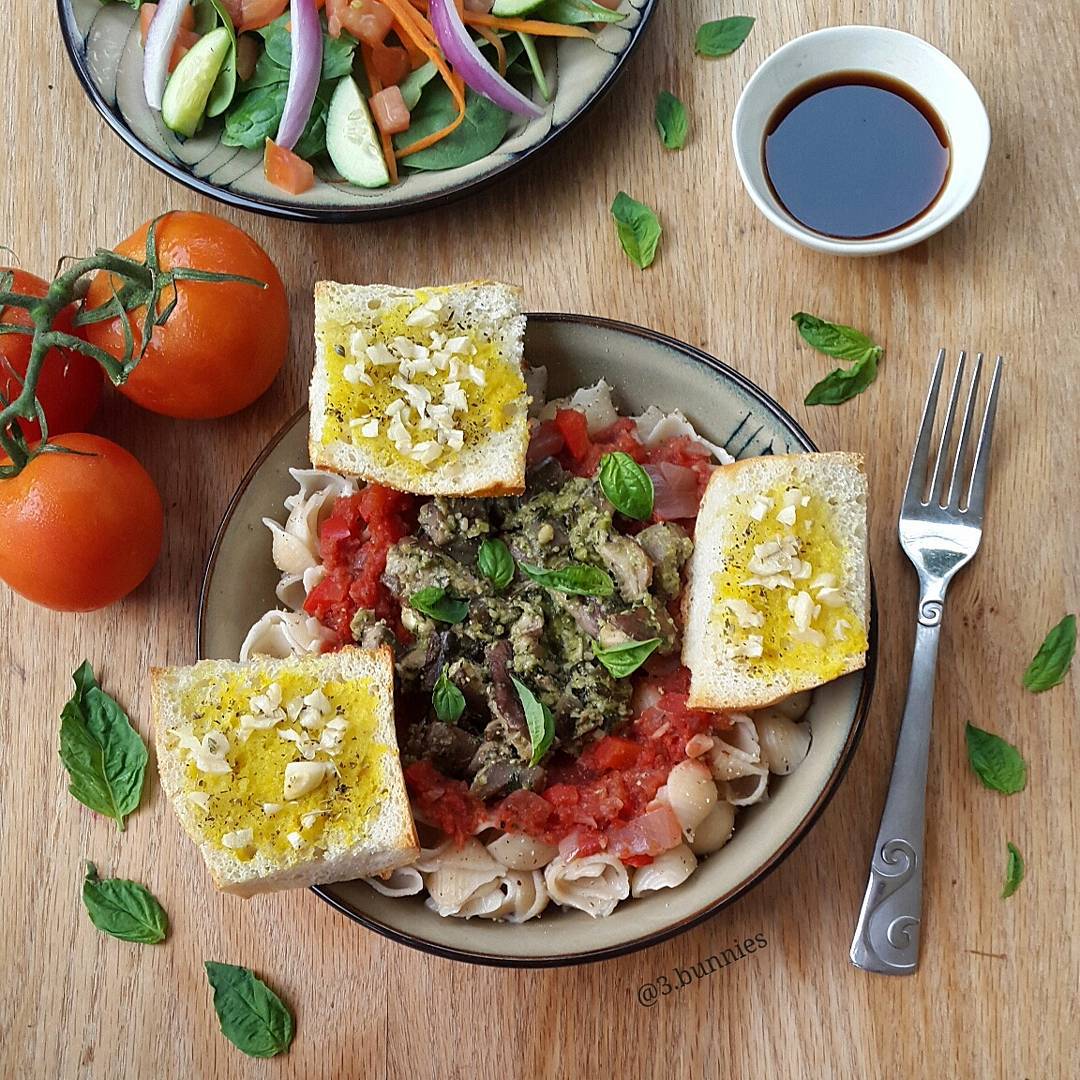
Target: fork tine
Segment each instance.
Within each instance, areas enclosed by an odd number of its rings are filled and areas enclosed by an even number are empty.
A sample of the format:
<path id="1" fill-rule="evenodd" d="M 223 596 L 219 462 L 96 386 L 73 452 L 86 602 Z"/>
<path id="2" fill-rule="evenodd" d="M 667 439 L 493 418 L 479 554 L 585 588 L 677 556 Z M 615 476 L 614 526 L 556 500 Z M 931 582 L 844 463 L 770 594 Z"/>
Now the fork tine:
<path id="1" fill-rule="evenodd" d="M 926 480 L 930 446 L 944 361 L 946 354 L 945 349 L 939 349 L 925 403 L 904 497 L 904 504 L 921 503 Z"/>
<path id="2" fill-rule="evenodd" d="M 971 481 L 967 499 L 966 510 L 972 517 L 981 520 L 983 512 L 992 436 L 997 404 L 1000 380 L 1003 368 L 1003 358 L 999 355 L 996 360 L 975 455 Z"/>
<path id="3" fill-rule="evenodd" d="M 961 475 L 967 476 L 964 468 L 969 449 L 968 443 L 974 415 L 982 365 L 984 357 L 983 352 L 978 352 L 976 359 L 960 431 L 957 442 L 956 454 L 950 479 L 948 494 L 944 505 L 958 508 L 961 494 Z"/>
<path id="4" fill-rule="evenodd" d="M 952 431 L 966 359 L 966 351 L 961 351 L 951 390 L 940 438 L 938 451 L 927 498 L 929 504 L 943 505 L 941 489 L 947 467 L 946 463 L 949 449 Z"/>

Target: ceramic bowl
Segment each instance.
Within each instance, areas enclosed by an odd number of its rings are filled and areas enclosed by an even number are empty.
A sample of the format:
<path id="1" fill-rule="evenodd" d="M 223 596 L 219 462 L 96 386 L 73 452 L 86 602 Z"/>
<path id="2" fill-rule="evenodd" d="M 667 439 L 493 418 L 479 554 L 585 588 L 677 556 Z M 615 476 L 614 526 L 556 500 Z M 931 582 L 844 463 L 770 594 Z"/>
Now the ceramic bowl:
<path id="1" fill-rule="evenodd" d="M 487 185 L 524 164 L 582 118 L 613 84 L 644 35 L 658 0 L 622 0 L 623 22 L 605 27 L 593 40 L 571 39 L 541 49 L 541 59 L 554 94 L 542 117 L 530 122 L 513 117 L 507 137 L 495 152 L 469 165 L 449 170 L 413 173 L 392 187 L 368 191 L 343 182 L 329 165 L 316 167 L 317 181 L 312 189 L 296 197 L 273 187 L 264 180 L 261 152 L 226 146 L 220 142 L 221 121 L 211 121 L 197 137 L 181 141 L 161 123 L 160 115 L 147 107 L 142 90 L 142 55 L 136 10 L 124 3 L 95 0 L 57 0 L 61 30 L 71 63 L 87 95 L 108 125 L 142 158 L 182 184 L 229 205 L 282 218 L 316 222 L 343 222 L 394 216 L 444 204 Z"/>
<path id="2" fill-rule="evenodd" d="M 921 242 L 947 226 L 970 204 L 980 186 L 989 151 L 990 127 L 985 107 L 970 80 L 950 58 L 922 39 L 894 29 L 869 26 L 840 26 L 812 32 L 787 43 L 765 60 L 748 81 L 737 104 L 732 126 L 732 135 L 738 169 L 749 195 L 764 215 L 783 232 L 809 247 L 834 254 L 868 256 L 900 250 Z M 946 128 L 951 150 L 950 168 L 942 191 L 927 211 L 906 226 L 884 236 L 865 239 L 838 239 L 821 235 L 797 222 L 778 201 L 766 178 L 763 157 L 764 133 L 777 108 L 790 93 L 807 82 L 826 75 L 849 71 L 868 72 L 897 79 L 917 91 L 933 108 Z"/>
<path id="3" fill-rule="evenodd" d="M 771 778 L 769 799 L 742 812 L 731 842 L 704 862 L 682 886 L 622 903 L 611 916 L 594 920 L 582 912 L 553 909 L 522 925 L 439 917 L 417 898 L 387 899 L 360 881 L 316 887 L 319 896 L 361 924 L 405 944 L 450 958 L 507 966 L 548 966 L 604 959 L 650 945 L 685 930 L 720 910 L 763 879 L 804 837 L 840 783 L 860 735 L 870 701 L 876 658 L 876 616 L 872 607 L 870 645 L 866 668 L 817 690 L 808 716 L 813 736 L 809 757 L 791 776 Z M 550 395 L 562 395 L 606 377 L 624 414 L 642 411 L 651 404 L 682 409 L 700 432 L 738 457 L 814 450 L 809 438 L 779 406 L 736 371 L 690 346 L 638 327 L 582 316 L 541 314 L 528 316 L 525 356 L 548 367 Z M 279 575 L 271 560 L 271 542 L 262 517 L 284 518 L 283 499 L 296 490 L 288 467 L 307 467 L 307 409 L 297 414 L 260 455 L 233 497 L 212 547 L 200 597 L 197 633 L 199 657 L 235 658 L 250 624 L 277 604 L 274 591 Z"/>

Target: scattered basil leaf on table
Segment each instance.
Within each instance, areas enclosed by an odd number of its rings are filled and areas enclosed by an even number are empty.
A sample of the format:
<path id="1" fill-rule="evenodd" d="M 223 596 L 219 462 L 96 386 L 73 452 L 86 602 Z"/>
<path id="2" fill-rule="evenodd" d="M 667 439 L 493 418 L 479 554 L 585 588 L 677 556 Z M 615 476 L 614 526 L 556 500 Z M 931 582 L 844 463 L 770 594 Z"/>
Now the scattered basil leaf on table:
<path id="1" fill-rule="evenodd" d="M 656 214 L 649 207 L 620 191 L 615 198 L 610 209 L 616 225 L 617 234 L 624 251 L 634 264 L 641 269 L 646 269 L 654 261 L 662 229 Z"/>
<path id="2" fill-rule="evenodd" d="M 532 580 L 550 589 L 573 595 L 604 597 L 614 595 L 614 583 L 605 570 L 585 564 L 573 563 L 556 570 L 547 570 L 521 562 L 520 569 Z"/>
<path id="3" fill-rule="evenodd" d="M 804 340 L 818 351 L 833 357 L 854 362 L 850 368 L 834 370 L 812 388 L 803 402 L 807 405 L 840 404 L 863 392 L 877 377 L 879 360 L 885 351 L 865 335 L 851 327 L 826 321 L 804 312 L 799 312 L 791 316 Z"/>
<path id="4" fill-rule="evenodd" d="M 1062 682 L 1069 668 L 1075 652 L 1077 639 L 1076 616 L 1070 613 L 1049 631 L 1023 676 L 1023 687 L 1035 693 L 1040 693 Z"/>
<path id="5" fill-rule="evenodd" d="M 622 21 L 626 15 L 590 0 L 547 0 L 529 14 L 530 19 L 569 25 L 597 23 L 613 23 Z"/>
<path id="6" fill-rule="evenodd" d="M 667 91 L 661 91 L 657 97 L 654 113 L 655 122 L 664 147 L 670 150 L 678 150 L 684 147 L 688 134 L 688 116 L 684 105 L 677 97 Z"/>
<path id="7" fill-rule="evenodd" d="M 552 744 L 554 737 L 554 718 L 548 707 L 537 699 L 530 689 L 517 679 L 510 676 L 520 699 L 525 715 L 531 742 L 532 754 L 529 764 L 533 766 L 537 765 Z"/>
<path id="8" fill-rule="evenodd" d="M 721 57 L 731 54 L 741 46 L 750 34 L 755 18 L 746 16 L 735 16 L 705 23 L 698 28 L 695 39 L 695 50 L 698 55 L 709 57 Z"/>
<path id="9" fill-rule="evenodd" d="M 130 942 L 151 944 L 163 942 L 167 934 L 168 920 L 166 913 L 154 896 L 141 884 L 125 879 L 100 879 L 94 864 L 88 861 L 82 891 L 82 899 L 94 926 L 99 930 L 118 939 Z"/>
<path id="10" fill-rule="evenodd" d="M 268 1058 L 287 1051 L 294 1037 L 294 1021 L 291 1012 L 281 999 L 246 967 L 208 961 L 204 963 L 206 973 L 213 990 L 213 1004 L 225 1037 L 244 1053 L 251 1057 Z"/>
<path id="11" fill-rule="evenodd" d="M 504 590 L 513 578 L 515 569 L 514 557 L 505 543 L 498 539 L 484 540 L 479 549 L 477 559 L 478 568 L 485 578 L 499 591 Z"/>
<path id="12" fill-rule="evenodd" d="M 444 667 L 435 685 L 432 696 L 433 706 L 438 720 L 446 724 L 456 723 L 463 713 L 466 705 L 464 695 L 448 677 Z"/>
<path id="13" fill-rule="evenodd" d="M 101 690 L 89 662 L 85 661 L 73 675 L 76 692 L 63 708 L 61 716 L 59 754 L 70 779 L 69 792 L 79 801 L 92 810 L 115 819 L 120 830 L 124 830 L 124 819 L 139 805 L 148 755 L 144 742 L 131 725 L 127 715 L 115 700 Z"/>
<path id="14" fill-rule="evenodd" d="M 968 723 L 966 727 L 966 742 L 969 761 L 972 768 L 986 787 L 1004 794 L 1018 793 L 1026 786 L 1027 770 L 1025 761 L 1016 748 L 998 736 Z"/>
<path id="15" fill-rule="evenodd" d="M 429 586 L 412 595 L 409 601 L 411 607 L 435 620 L 453 624 L 464 620 L 468 612 L 468 601 L 449 596 L 443 587 Z"/>
<path id="16" fill-rule="evenodd" d="M 633 519 L 644 521 L 651 517 L 654 501 L 654 489 L 652 480 L 648 473 L 626 453 L 618 451 L 603 455 L 600 463 L 599 480 L 601 488 L 608 499 L 622 514 Z"/>
<path id="17" fill-rule="evenodd" d="M 615 679 L 627 678 L 644 663 L 660 644 L 661 638 L 653 638 L 645 641 L 631 641 L 608 648 L 601 648 L 593 641 L 593 653 Z"/>
<path id="18" fill-rule="evenodd" d="M 1025 864 L 1019 851 L 1012 842 L 1007 842 L 1007 866 L 1004 886 L 1000 898 L 1008 898 L 1016 892 L 1025 875 Z"/>

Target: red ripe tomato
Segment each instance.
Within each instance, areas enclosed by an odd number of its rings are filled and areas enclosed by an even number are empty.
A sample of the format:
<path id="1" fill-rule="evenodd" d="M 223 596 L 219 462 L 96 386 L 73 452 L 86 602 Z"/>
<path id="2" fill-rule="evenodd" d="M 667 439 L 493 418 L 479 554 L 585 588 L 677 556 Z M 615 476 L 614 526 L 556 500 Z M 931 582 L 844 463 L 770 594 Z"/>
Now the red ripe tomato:
<path id="1" fill-rule="evenodd" d="M 43 364 L 36 392 L 46 417 L 50 435 L 82 430 L 87 426 L 97 410 L 102 395 L 102 372 L 97 362 L 74 350 L 54 348 L 47 355 Z M 21 391 L 21 380 L 26 371 L 31 349 L 31 336 L 19 334 L 0 334 L 0 394 L 10 401 Z M 47 293 L 49 282 L 18 269 L 12 269 L 13 281 L 11 291 L 39 298 Z M 0 309 L 0 323 L 32 326 L 30 316 L 24 308 L 8 307 Z M 62 310 L 54 321 L 53 329 L 72 334 L 73 307 Z M 29 443 L 41 439 L 40 427 L 36 421 L 19 421 L 23 432 Z"/>
<path id="2" fill-rule="evenodd" d="M 372 47 L 371 58 L 372 66 L 383 87 L 387 87 L 399 84 L 410 71 L 410 60 L 408 52 L 402 47 L 379 44 Z"/>
<path id="3" fill-rule="evenodd" d="M 74 433 L 49 441 L 78 453 L 46 452 L 37 456 L 15 477 L 0 480 L 0 578 L 32 602 L 57 610 L 86 612 L 106 606 L 127 595 L 146 577 L 158 556 L 163 534 L 163 512 L 159 494 L 150 476 L 130 453 L 109 440 L 94 435 Z"/>
<path id="4" fill-rule="evenodd" d="M 241 229 L 215 216 L 194 212 L 171 212 L 157 221 L 157 254 L 162 270 L 183 267 L 248 277 L 265 284 L 265 288 L 244 283 L 177 281 L 177 302 L 166 323 L 154 329 L 147 352 L 120 391 L 144 408 L 173 417 L 199 419 L 226 416 L 251 404 L 269 387 L 285 359 L 289 342 L 289 313 L 285 290 L 277 270 L 265 251 Z M 117 358 L 124 356 L 124 332 L 119 318 L 84 326 L 83 337 Z M 110 273 L 101 272 L 92 281 L 84 304 L 90 309 L 109 301 L 119 283 Z M 116 248 L 117 253 L 140 261 L 144 258 L 148 222 Z M 127 312 L 136 347 L 140 347 L 145 308 Z M 174 300 L 171 287 L 159 299 L 160 310 Z"/>
<path id="5" fill-rule="evenodd" d="M 381 44 L 389 33 L 395 17 L 390 9 L 376 0 L 327 0 L 328 31 L 331 36 L 338 37 L 342 29 L 348 31 L 352 36 L 369 45 Z"/>

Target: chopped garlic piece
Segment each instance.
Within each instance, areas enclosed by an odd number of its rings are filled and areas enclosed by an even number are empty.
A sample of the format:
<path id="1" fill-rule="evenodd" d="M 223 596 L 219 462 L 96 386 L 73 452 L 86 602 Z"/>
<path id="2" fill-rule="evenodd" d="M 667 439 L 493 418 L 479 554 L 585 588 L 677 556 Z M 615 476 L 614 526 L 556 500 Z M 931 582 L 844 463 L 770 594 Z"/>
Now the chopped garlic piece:
<path id="1" fill-rule="evenodd" d="M 763 520 L 769 510 L 773 507 L 774 501 L 771 497 L 764 495 L 758 495 L 753 505 L 749 511 L 749 516 L 754 520 L 759 522 Z"/>
<path id="2" fill-rule="evenodd" d="M 744 629 L 751 628 L 759 628 L 764 626 L 766 621 L 765 614 L 759 611 L 746 600 L 736 598 L 725 600 L 726 607 L 736 616 L 739 627 Z"/>
<path id="3" fill-rule="evenodd" d="M 283 808 L 283 804 L 279 803 L 267 802 L 261 804 L 262 812 L 267 816 L 272 816 L 279 812 Z"/>
<path id="4" fill-rule="evenodd" d="M 468 336 L 455 336 L 445 341 L 445 350 L 452 355 L 464 355 L 473 351 L 469 348 L 470 342 Z"/>
<path id="5" fill-rule="evenodd" d="M 794 526 L 796 522 L 796 509 L 794 505 L 785 505 L 776 515 L 777 520 L 788 526 Z"/>
<path id="6" fill-rule="evenodd" d="M 842 640 L 849 628 L 850 624 L 845 619 L 838 619 L 834 626 L 833 635 L 836 640 Z"/>
<path id="7" fill-rule="evenodd" d="M 793 618 L 797 630 L 804 631 L 808 628 L 820 609 L 814 603 L 813 599 L 808 592 L 802 591 L 788 598 L 788 608 Z"/>
<path id="8" fill-rule="evenodd" d="M 319 816 L 325 815 L 328 812 L 325 810 L 309 811 L 302 815 L 300 819 L 302 827 L 306 829 L 311 828 Z"/>
<path id="9" fill-rule="evenodd" d="M 748 635 L 744 642 L 734 645 L 729 648 L 729 654 L 736 657 L 740 656 L 753 659 L 761 657 L 763 653 L 763 637 L 759 635 Z"/>
<path id="10" fill-rule="evenodd" d="M 190 802 L 207 813 L 209 809 L 210 796 L 207 792 L 194 791 L 188 793 L 187 797 Z"/>
<path id="11" fill-rule="evenodd" d="M 809 587 L 814 590 L 821 588 L 833 587 L 838 584 L 836 575 L 826 572 L 817 575 L 811 583 Z"/>
<path id="12" fill-rule="evenodd" d="M 299 850 L 303 845 L 304 841 L 302 835 L 298 832 L 289 832 L 286 838 L 289 843 L 294 849 Z"/>
<path id="13" fill-rule="evenodd" d="M 358 328 L 352 332 L 349 341 L 349 351 L 355 356 L 362 357 L 366 355 L 366 349 L 369 343 L 369 335 L 364 329 Z"/>
<path id="14" fill-rule="evenodd" d="M 253 842 L 253 829 L 247 828 L 225 833 L 222 837 L 221 842 L 223 846 L 231 850 L 240 850 L 250 846 Z"/>
<path id="15" fill-rule="evenodd" d="M 795 506 L 801 502 L 802 496 L 802 492 L 797 488 L 788 488 L 785 492 L 782 498 L 782 504 L 784 507 Z"/>
<path id="16" fill-rule="evenodd" d="M 286 764 L 284 783 L 284 797 L 286 801 L 294 801 L 315 790 L 324 782 L 331 768 L 327 762 L 303 761 Z"/>
<path id="17" fill-rule="evenodd" d="M 812 645 L 819 648 L 825 645 L 826 641 L 823 633 L 811 627 L 794 630 L 790 635 L 791 639 L 799 643 Z"/>
<path id="18" fill-rule="evenodd" d="M 840 589 L 832 586 L 819 589 L 816 595 L 816 599 L 822 604 L 828 607 L 839 607 L 843 605 L 844 601 L 843 595 Z"/>
<path id="19" fill-rule="evenodd" d="M 360 428 L 361 435 L 366 438 L 376 438 L 379 433 L 379 423 L 378 419 L 374 418 L 363 423 Z"/>
<path id="20" fill-rule="evenodd" d="M 367 347 L 365 351 L 368 360 L 377 366 L 397 366 L 399 361 L 390 351 L 384 342 L 378 342 Z"/>
<path id="21" fill-rule="evenodd" d="M 362 383 L 369 386 L 373 385 L 373 381 L 370 375 L 367 374 L 362 363 L 349 363 L 343 368 L 342 375 L 345 381 L 355 386 Z"/>

